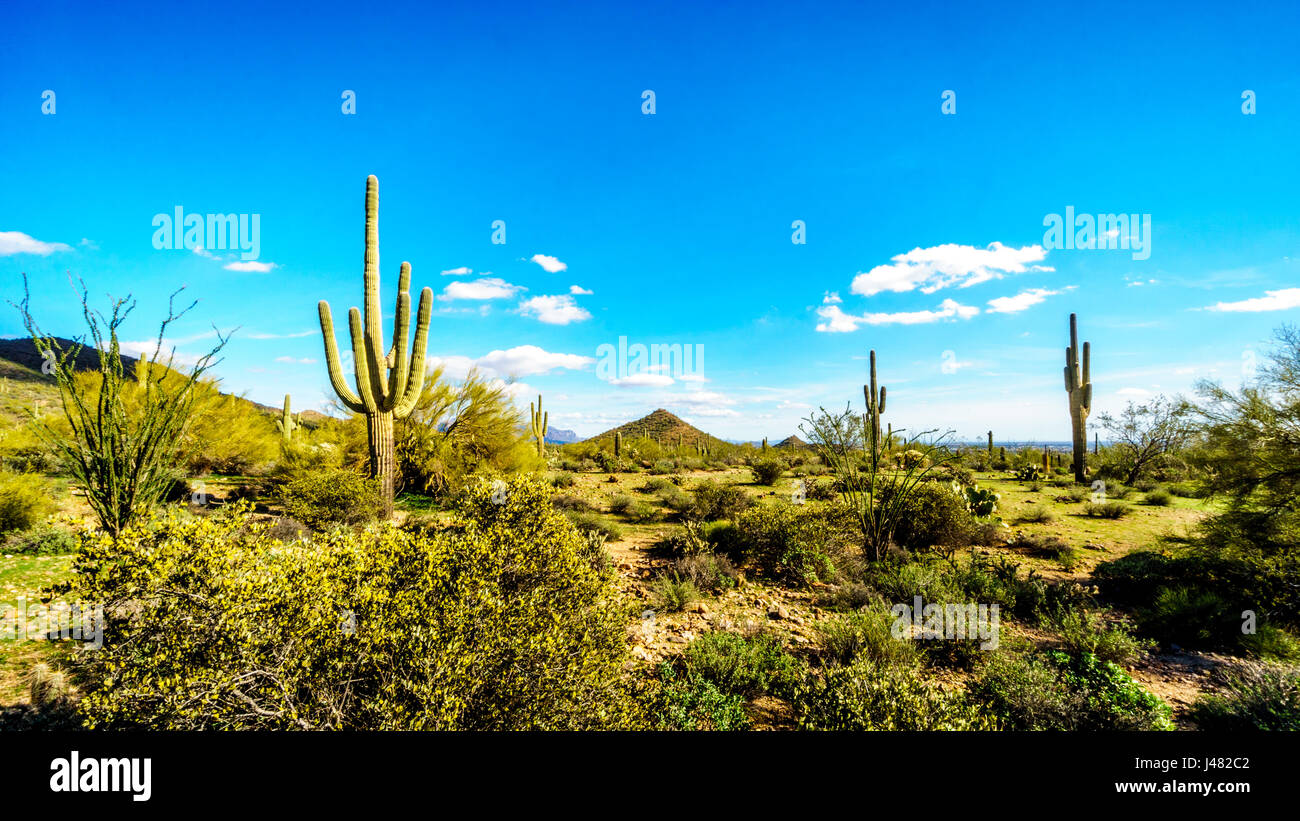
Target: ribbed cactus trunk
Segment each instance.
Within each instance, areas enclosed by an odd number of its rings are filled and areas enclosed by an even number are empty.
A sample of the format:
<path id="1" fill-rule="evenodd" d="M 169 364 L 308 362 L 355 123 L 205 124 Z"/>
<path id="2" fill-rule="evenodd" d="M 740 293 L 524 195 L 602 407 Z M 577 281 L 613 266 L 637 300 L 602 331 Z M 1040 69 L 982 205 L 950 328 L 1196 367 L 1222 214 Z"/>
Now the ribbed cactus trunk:
<path id="1" fill-rule="evenodd" d="M 395 418 L 403 418 L 413 410 L 423 390 L 426 361 L 428 331 L 433 303 L 433 292 L 427 287 L 421 291 L 413 344 L 409 338 L 411 315 L 410 282 L 411 270 L 408 262 L 401 263 L 391 348 L 385 348 L 381 326 L 379 256 L 377 218 L 377 178 L 372 175 L 367 178 L 365 201 L 365 245 L 363 265 L 364 313 L 355 306 L 349 310 L 349 327 L 353 350 L 355 390 L 348 383 L 343 371 L 328 301 L 319 301 L 318 309 L 328 371 L 332 385 L 344 406 L 355 413 L 364 414 L 367 420 L 371 477 L 380 480 L 382 513 L 385 519 L 392 516 L 395 469 L 393 424 Z"/>
<path id="2" fill-rule="evenodd" d="M 878 455 L 882 452 L 881 422 L 880 417 L 885 412 L 887 388 L 877 385 L 876 352 L 871 349 L 869 357 L 869 385 L 864 385 L 864 397 L 867 410 L 864 421 L 867 431 L 870 453 Z M 890 436 L 892 440 L 892 424 L 890 430 Z"/>
<path id="3" fill-rule="evenodd" d="M 367 429 L 369 445 L 369 455 L 373 473 L 379 479 L 382 497 L 385 501 L 385 517 L 392 516 L 392 502 L 394 495 L 395 458 L 394 435 L 394 416 L 392 412 L 367 414 Z"/>
<path id="4" fill-rule="evenodd" d="M 988 432 L 987 449 L 988 447 L 988 455 L 992 457 L 994 449 L 993 437 L 993 433 L 990 429 Z"/>
<path id="5" fill-rule="evenodd" d="M 1085 341 L 1081 353 L 1078 345 L 1077 316 L 1073 312 L 1069 319 L 1070 335 L 1070 345 L 1066 350 L 1066 364 L 1064 370 L 1065 386 L 1068 394 L 1071 425 L 1073 456 L 1073 469 L 1075 481 L 1081 483 L 1086 481 L 1087 430 L 1086 425 L 1091 408 L 1092 388 L 1090 380 L 1090 343 Z"/>
<path id="6" fill-rule="evenodd" d="M 535 406 L 530 402 L 530 426 L 532 434 L 536 441 L 537 455 L 541 458 L 545 458 L 545 438 L 548 428 L 548 421 L 549 413 L 542 410 L 542 396 L 539 395 Z"/>

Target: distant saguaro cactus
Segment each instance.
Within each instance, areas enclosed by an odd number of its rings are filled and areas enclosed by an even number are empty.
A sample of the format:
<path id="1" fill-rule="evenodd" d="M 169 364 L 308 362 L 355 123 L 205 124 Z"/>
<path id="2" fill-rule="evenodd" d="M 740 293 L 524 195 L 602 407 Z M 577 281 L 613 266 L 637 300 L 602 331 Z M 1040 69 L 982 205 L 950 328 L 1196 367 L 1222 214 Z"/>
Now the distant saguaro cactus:
<path id="1" fill-rule="evenodd" d="M 276 420 L 276 427 L 281 432 L 285 445 L 291 443 L 293 432 L 300 426 L 295 416 L 291 412 L 291 399 L 289 394 L 285 394 L 281 418 Z"/>
<path id="2" fill-rule="evenodd" d="M 1050 474 L 1051 472 L 1049 460 L 1049 453 L 1048 448 L 1044 446 L 1042 457 L 1042 466 L 1044 474 Z"/>
<path id="3" fill-rule="evenodd" d="M 372 175 L 367 178 L 365 200 L 364 315 L 354 306 L 349 311 L 349 327 L 352 341 L 356 388 L 355 393 L 343 374 L 329 303 L 323 299 L 317 304 L 331 384 L 342 402 L 349 410 L 366 415 L 371 476 L 380 479 L 384 518 L 392 516 L 394 477 L 394 419 L 408 416 L 423 390 L 429 325 L 434 293 L 426 286 L 421 292 L 413 344 L 409 357 L 407 351 L 410 320 L 410 264 L 401 262 L 392 345 L 385 353 L 381 328 L 380 284 L 377 216 L 377 178 Z"/>
<path id="4" fill-rule="evenodd" d="M 1095 431 L 1094 436 L 1094 447 L 1093 452 L 1094 456 L 1099 455 L 1099 436 Z"/>
<path id="5" fill-rule="evenodd" d="M 987 447 L 989 456 L 992 457 L 993 453 L 994 446 L 993 441 L 993 433 L 990 429 L 988 432 L 988 442 Z"/>
<path id="6" fill-rule="evenodd" d="M 1091 409 L 1092 389 L 1090 378 L 1090 342 L 1084 342 L 1081 358 L 1078 344 L 1077 315 L 1071 312 L 1069 321 L 1070 333 L 1070 345 L 1066 350 L 1066 364 L 1064 370 L 1065 386 L 1068 394 L 1071 423 L 1073 455 L 1073 469 L 1075 481 L 1080 483 L 1086 480 L 1085 464 L 1087 447 L 1086 424 Z"/>
<path id="7" fill-rule="evenodd" d="M 762 445 L 761 447 L 764 452 L 766 452 L 768 448 L 768 441 L 767 437 L 763 437 L 762 441 Z"/>
<path id="8" fill-rule="evenodd" d="M 621 432 L 617 431 L 616 430 L 614 438 L 613 451 L 616 458 L 621 457 L 622 445 L 622 437 Z"/>
<path id="9" fill-rule="evenodd" d="M 876 358 L 876 351 L 870 350 L 869 385 L 864 385 L 863 389 L 867 410 L 865 421 L 869 436 L 872 452 L 879 452 L 882 440 L 880 416 L 885 412 L 886 402 L 886 387 L 877 385 Z M 889 432 L 892 439 L 892 424 Z"/>
<path id="10" fill-rule="evenodd" d="M 530 430 L 536 441 L 537 453 L 539 457 L 545 457 L 545 438 L 548 428 L 548 412 L 542 411 L 542 397 L 539 393 L 535 408 L 530 402 Z"/>

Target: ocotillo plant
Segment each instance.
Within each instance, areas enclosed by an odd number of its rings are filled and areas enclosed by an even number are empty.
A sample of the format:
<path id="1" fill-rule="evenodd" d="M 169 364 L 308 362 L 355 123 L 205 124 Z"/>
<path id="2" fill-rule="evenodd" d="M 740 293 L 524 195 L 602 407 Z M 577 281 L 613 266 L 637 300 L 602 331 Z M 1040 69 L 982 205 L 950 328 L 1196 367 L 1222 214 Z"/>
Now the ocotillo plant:
<path id="1" fill-rule="evenodd" d="M 539 457 L 545 457 L 545 446 L 544 441 L 548 426 L 548 412 L 542 411 L 542 396 L 538 395 L 536 407 L 530 402 L 530 426 L 532 434 L 536 440 L 537 453 Z"/>
<path id="2" fill-rule="evenodd" d="M 1090 342 L 1084 342 L 1081 359 L 1078 343 L 1077 322 L 1076 314 L 1071 313 L 1069 322 L 1070 332 L 1070 345 L 1066 350 L 1066 364 L 1064 370 L 1065 386 L 1068 394 L 1071 419 L 1074 476 L 1076 482 L 1085 482 L 1085 463 L 1087 446 L 1086 435 L 1086 422 L 1091 409 L 1092 387 L 1090 380 Z"/>
<path id="3" fill-rule="evenodd" d="M 356 388 L 354 393 L 343 374 L 329 303 L 321 299 L 318 309 L 329 375 L 333 387 L 342 402 L 350 411 L 366 415 L 371 476 L 380 480 L 384 518 L 392 516 L 394 477 L 394 419 L 406 417 L 415 406 L 424 385 L 428 331 L 433 301 L 433 292 L 426 286 L 421 292 L 413 344 L 409 357 L 407 351 L 411 309 L 409 262 L 401 262 L 392 344 L 385 353 L 381 327 L 380 284 L 377 216 L 377 178 L 372 175 L 367 178 L 365 199 L 364 314 L 354 306 L 349 311 L 349 328 L 352 340 Z"/>
<path id="4" fill-rule="evenodd" d="M 285 394 L 283 407 L 281 418 L 276 420 L 276 427 L 281 432 L 285 445 L 291 444 L 293 432 L 300 426 L 297 419 L 291 412 L 291 403 L 290 394 Z"/>
<path id="5" fill-rule="evenodd" d="M 872 452 L 879 452 L 881 443 L 881 429 L 880 416 L 885 412 L 886 400 L 886 387 L 877 385 L 876 360 L 876 352 L 871 349 L 870 354 L 869 385 L 864 385 L 863 389 L 867 412 L 864 422 L 868 430 L 869 442 Z M 892 425 L 890 430 L 892 438 Z"/>

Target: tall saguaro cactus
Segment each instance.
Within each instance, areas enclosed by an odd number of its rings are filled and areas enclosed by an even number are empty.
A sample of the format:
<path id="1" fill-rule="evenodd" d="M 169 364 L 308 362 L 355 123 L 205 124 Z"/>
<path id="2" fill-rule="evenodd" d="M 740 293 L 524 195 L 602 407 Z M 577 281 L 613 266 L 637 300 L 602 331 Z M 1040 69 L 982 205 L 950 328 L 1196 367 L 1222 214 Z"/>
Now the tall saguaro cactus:
<path id="1" fill-rule="evenodd" d="M 365 199 L 364 314 L 355 306 L 349 309 L 349 326 L 352 342 L 356 390 L 349 385 L 343 372 L 328 301 L 320 300 L 318 308 L 328 370 L 332 386 L 347 409 L 366 415 L 371 476 L 380 479 L 384 517 L 392 515 L 394 478 L 394 419 L 408 416 L 418 400 L 424 384 L 428 335 L 433 299 L 432 289 L 426 287 L 421 290 L 413 344 L 408 357 L 408 339 L 411 309 L 409 262 L 401 262 L 392 343 L 386 351 L 381 330 L 380 281 L 377 215 L 378 201 L 378 179 L 373 174 L 367 178 Z"/>
<path id="2" fill-rule="evenodd" d="M 285 445 L 291 444 L 293 433 L 300 426 L 295 416 L 291 412 L 291 402 L 290 395 L 286 394 L 284 398 L 283 409 L 280 419 L 276 419 L 276 427 L 281 432 Z"/>
<path id="3" fill-rule="evenodd" d="M 864 385 L 863 389 L 867 410 L 866 426 L 869 432 L 871 453 L 879 453 L 882 439 L 880 416 L 885 412 L 886 400 L 886 387 L 877 385 L 876 360 L 876 352 L 871 349 L 870 354 L 869 385 Z"/>
<path id="4" fill-rule="evenodd" d="M 614 455 L 617 459 L 621 457 L 622 445 L 622 436 L 620 431 L 615 431 L 613 450 Z"/>
<path id="5" fill-rule="evenodd" d="M 990 459 L 993 455 L 994 445 L 993 437 L 993 433 L 990 429 L 988 432 L 987 448 Z"/>
<path id="6" fill-rule="evenodd" d="M 545 457 L 545 446 L 544 442 L 548 427 L 548 412 L 542 411 L 542 397 L 539 393 L 535 408 L 530 402 L 530 423 L 531 431 L 536 440 L 537 453 L 539 457 Z"/>
<path id="7" fill-rule="evenodd" d="M 1073 469 L 1075 481 L 1081 483 L 1086 480 L 1085 467 L 1087 447 L 1086 422 L 1091 410 L 1092 388 L 1090 377 L 1090 342 L 1084 342 L 1081 357 L 1078 343 L 1077 316 L 1071 312 L 1069 321 L 1070 333 L 1070 345 L 1066 350 L 1066 364 L 1064 370 L 1065 387 L 1068 395 L 1071 424 L 1073 456 Z"/>

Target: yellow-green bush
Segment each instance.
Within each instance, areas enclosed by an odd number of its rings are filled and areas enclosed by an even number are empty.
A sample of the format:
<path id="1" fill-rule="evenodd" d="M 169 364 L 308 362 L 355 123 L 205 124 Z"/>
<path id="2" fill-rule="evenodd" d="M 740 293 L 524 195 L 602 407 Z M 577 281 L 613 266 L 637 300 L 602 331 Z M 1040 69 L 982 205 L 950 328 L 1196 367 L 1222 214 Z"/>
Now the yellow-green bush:
<path id="1" fill-rule="evenodd" d="M 73 597 L 105 603 L 109 614 L 103 649 L 80 656 L 83 714 L 88 726 L 184 729 L 576 729 L 629 727 L 636 713 L 622 671 L 626 648 L 624 622 L 609 562 L 550 505 L 550 491 L 539 479 L 511 479 L 503 492 L 487 483 L 464 493 L 452 524 L 416 533 L 390 524 L 281 544 L 267 534 L 270 526 L 240 511 L 186 520 L 173 512 L 129 528 L 118 541 L 88 539 L 77 560 Z"/>
<path id="2" fill-rule="evenodd" d="M 43 477 L 31 474 L 16 474 L 0 471 L 0 536 L 17 531 L 27 530 L 40 522 L 53 511 L 54 507 L 50 499 L 50 492 Z"/>
<path id="3" fill-rule="evenodd" d="M 375 520 L 381 512 L 380 490 L 378 480 L 367 478 L 352 470 L 341 468 L 322 468 L 318 469 L 305 469 L 291 474 L 280 488 L 279 495 L 286 514 L 313 529 L 320 530 L 336 525 L 358 524 Z"/>

